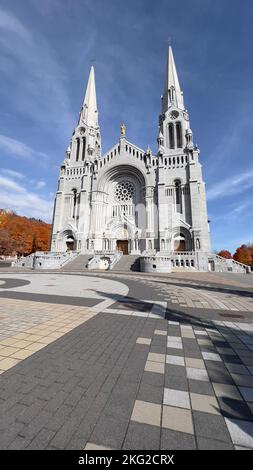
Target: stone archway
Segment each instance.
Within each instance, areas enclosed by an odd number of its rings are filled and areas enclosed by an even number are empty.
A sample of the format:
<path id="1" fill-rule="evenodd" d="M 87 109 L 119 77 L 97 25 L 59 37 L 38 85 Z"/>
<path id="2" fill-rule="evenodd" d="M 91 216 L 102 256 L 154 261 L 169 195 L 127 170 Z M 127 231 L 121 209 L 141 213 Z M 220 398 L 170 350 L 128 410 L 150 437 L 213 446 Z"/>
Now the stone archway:
<path id="1" fill-rule="evenodd" d="M 62 232 L 62 243 L 63 253 L 64 251 L 67 252 L 76 251 L 77 247 L 77 243 L 76 238 L 72 230 L 68 229 L 67 229 Z"/>
<path id="2" fill-rule="evenodd" d="M 146 225 L 146 200 L 145 196 L 146 180 L 146 176 L 137 168 L 131 165 L 124 165 L 120 164 L 108 169 L 100 177 L 96 185 L 96 189 L 93 194 L 92 223 L 98 238 L 109 240 L 109 245 L 112 250 L 119 249 L 120 242 L 125 241 L 121 245 L 121 251 L 129 254 L 139 252 L 139 241 L 142 237 L 142 229 L 145 233 Z M 104 250 L 104 241 L 102 244 Z M 138 234 L 137 240 L 136 233 Z"/>
<path id="3" fill-rule="evenodd" d="M 192 240 L 191 233 L 184 227 L 178 227 L 173 230 L 172 245 L 172 251 L 175 252 L 187 252 L 192 250 Z"/>
<path id="4" fill-rule="evenodd" d="M 186 243 L 185 238 L 181 233 L 180 235 L 174 238 L 174 251 L 183 252 L 187 251 L 186 250 Z"/>
<path id="5" fill-rule="evenodd" d="M 67 252 L 68 251 L 73 251 L 74 249 L 74 244 L 75 240 L 71 237 L 67 237 L 69 238 L 66 241 Z"/>

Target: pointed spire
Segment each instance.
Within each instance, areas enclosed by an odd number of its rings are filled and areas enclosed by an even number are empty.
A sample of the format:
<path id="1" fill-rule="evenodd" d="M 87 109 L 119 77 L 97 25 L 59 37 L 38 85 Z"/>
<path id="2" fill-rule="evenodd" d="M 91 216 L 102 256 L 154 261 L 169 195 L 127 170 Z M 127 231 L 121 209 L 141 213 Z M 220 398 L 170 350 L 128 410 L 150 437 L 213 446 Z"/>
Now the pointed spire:
<path id="1" fill-rule="evenodd" d="M 183 93 L 182 93 L 179 82 L 175 63 L 171 46 L 169 46 L 168 51 L 165 82 L 163 98 L 163 112 L 166 112 L 169 107 L 174 104 L 177 108 L 184 109 Z"/>
<path id="2" fill-rule="evenodd" d="M 79 125 L 82 121 L 89 126 L 98 127 L 98 114 L 96 97 L 95 78 L 94 68 L 95 67 L 91 66 L 86 90 L 82 108 L 80 114 Z"/>

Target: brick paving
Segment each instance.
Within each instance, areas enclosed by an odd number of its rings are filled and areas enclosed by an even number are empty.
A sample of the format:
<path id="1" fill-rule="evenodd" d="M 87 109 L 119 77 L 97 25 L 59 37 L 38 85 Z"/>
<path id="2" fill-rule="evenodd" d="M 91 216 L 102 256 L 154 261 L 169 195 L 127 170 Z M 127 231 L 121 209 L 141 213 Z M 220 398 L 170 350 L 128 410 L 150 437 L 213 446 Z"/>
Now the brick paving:
<path id="1" fill-rule="evenodd" d="M 2 317 L 12 311 L 12 320 L 19 324 L 18 311 L 25 312 L 26 318 L 20 317 L 21 327 L 26 329 L 0 341 L 0 361 L 18 361 L 13 363 L 9 362 L 0 377 L 0 449 L 7 449 L 166 449 L 253 449 L 253 324 L 250 317 L 250 311 L 238 310 L 244 320 L 222 320 L 216 309 L 200 307 L 192 316 L 192 308 L 186 306 L 184 311 L 171 308 L 170 302 L 166 302 L 162 283 L 140 278 L 138 283 L 135 275 L 128 277 L 122 275 L 120 291 L 110 292 L 109 285 L 113 275 L 106 278 L 108 288 L 98 303 L 92 307 L 66 305 L 28 300 L 24 302 L 21 295 L 24 288 L 28 294 L 29 285 L 11 287 L 22 300 L 0 299 L 0 324 L 7 320 Z M 240 304 L 245 297 L 251 299 L 253 289 L 240 287 L 242 299 L 239 299 L 238 286 L 233 286 Z M 102 276 L 97 276 L 97 294 L 102 281 Z M 228 282 L 220 291 L 232 289 Z M 218 287 L 208 282 L 207 289 Z M 150 282 L 155 282 L 156 288 L 151 288 Z M 122 287 L 125 282 L 130 290 Z M 204 284 L 200 282 L 200 292 Z"/>

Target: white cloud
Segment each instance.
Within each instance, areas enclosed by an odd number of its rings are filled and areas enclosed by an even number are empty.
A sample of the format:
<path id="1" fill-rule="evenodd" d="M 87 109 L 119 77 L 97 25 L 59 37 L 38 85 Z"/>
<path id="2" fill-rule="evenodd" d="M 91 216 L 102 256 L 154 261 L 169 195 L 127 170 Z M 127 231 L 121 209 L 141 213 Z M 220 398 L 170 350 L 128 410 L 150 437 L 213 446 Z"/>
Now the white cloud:
<path id="1" fill-rule="evenodd" d="M 46 186 L 46 182 L 44 181 L 38 181 L 35 186 L 35 189 L 41 189 L 45 187 Z"/>
<path id="2" fill-rule="evenodd" d="M 13 210 L 21 215 L 26 215 L 24 216 L 39 218 L 46 221 L 51 222 L 52 217 L 53 205 L 53 200 L 49 201 L 40 197 L 36 194 L 27 190 L 25 187 L 9 178 L 0 175 L 0 194 L 1 208 L 8 208 Z"/>
<path id="3" fill-rule="evenodd" d="M 6 177 L 11 177 L 15 179 L 24 179 L 25 177 L 25 175 L 20 172 L 12 170 L 13 169 L 2 169 L 1 172 L 2 174 L 8 176 Z"/>
<path id="4" fill-rule="evenodd" d="M 17 193 L 22 193 L 26 190 L 24 188 L 14 181 L 9 178 L 2 176 L 0 176 L 0 188 L 4 190 L 8 190 L 13 191 Z"/>
<path id="5" fill-rule="evenodd" d="M 0 69 L 2 74 L 5 78 L 6 88 L 2 89 L 2 93 L 9 93 L 10 102 L 15 110 L 37 121 L 42 122 L 48 126 L 53 125 L 60 130 L 72 128 L 74 121 L 70 108 L 70 104 L 65 85 L 66 77 L 66 72 L 60 65 L 54 52 L 44 37 L 40 36 L 37 31 L 33 31 L 29 29 L 14 15 L 8 11 L 0 9 L 0 44 L 4 60 L 0 62 Z M 9 88 L 13 81 L 13 77 L 22 75 L 22 80 L 19 80 L 14 92 L 10 93 Z"/>
<path id="6" fill-rule="evenodd" d="M 241 193 L 253 187 L 253 170 L 234 176 L 232 176 L 223 181 L 216 184 L 207 191 L 207 198 L 209 201 L 212 200 L 227 196 L 230 196 Z"/>
<path id="7" fill-rule="evenodd" d="M 40 161 L 41 158 L 45 160 L 49 158 L 47 156 L 45 153 L 36 151 L 27 145 L 20 141 L 4 135 L 0 134 L 0 149 L 4 152 L 14 157 L 19 157 L 28 160 L 33 160 L 37 157 Z"/>
<path id="8" fill-rule="evenodd" d="M 2 10 L 0 12 L 0 29 L 14 33 L 24 39 L 26 39 L 29 37 L 28 33 L 24 27 L 18 19 L 17 19 L 12 15 Z"/>

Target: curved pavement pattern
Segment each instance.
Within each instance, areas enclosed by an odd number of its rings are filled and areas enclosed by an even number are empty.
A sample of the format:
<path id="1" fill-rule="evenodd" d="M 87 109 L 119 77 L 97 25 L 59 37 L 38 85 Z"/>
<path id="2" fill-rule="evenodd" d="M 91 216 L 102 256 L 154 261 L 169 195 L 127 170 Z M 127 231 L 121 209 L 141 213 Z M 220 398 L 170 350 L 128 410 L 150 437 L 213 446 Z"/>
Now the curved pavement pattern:
<path id="1" fill-rule="evenodd" d="M 173 449 L 238 449 L 253 448 L 253 358 L 252 287 L 236 278 L 203 275 L 201 279 L 190 275 L 168 276 L 127 275 L 114 273 L 93 274 L 27 273 L 1 273 L 0 286 L 0 430 L 0 449 L 7 449 Z"/>

